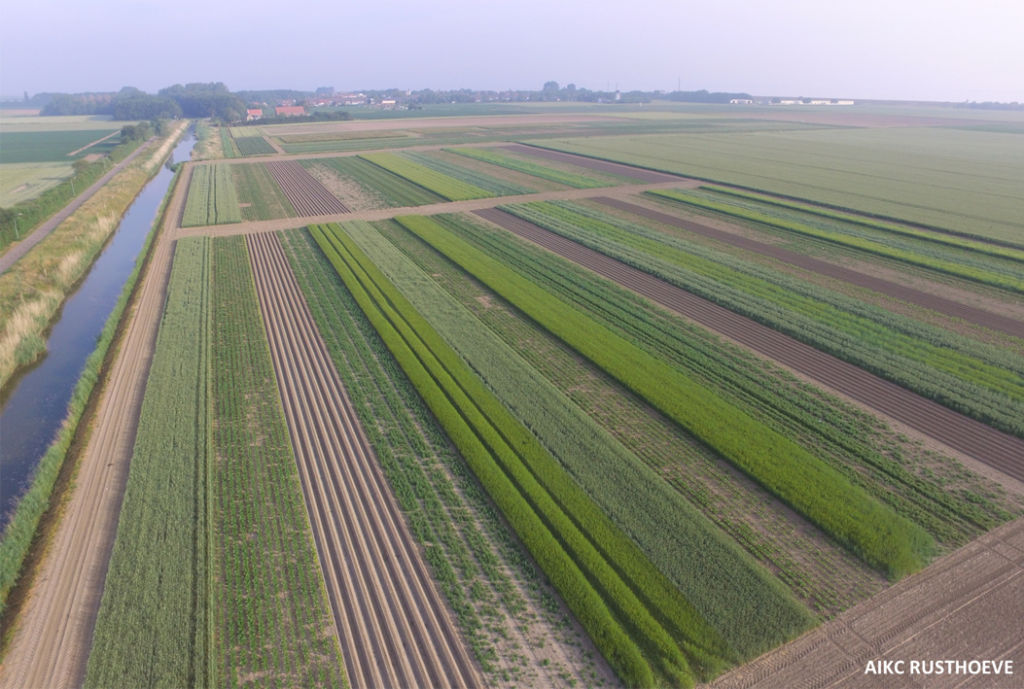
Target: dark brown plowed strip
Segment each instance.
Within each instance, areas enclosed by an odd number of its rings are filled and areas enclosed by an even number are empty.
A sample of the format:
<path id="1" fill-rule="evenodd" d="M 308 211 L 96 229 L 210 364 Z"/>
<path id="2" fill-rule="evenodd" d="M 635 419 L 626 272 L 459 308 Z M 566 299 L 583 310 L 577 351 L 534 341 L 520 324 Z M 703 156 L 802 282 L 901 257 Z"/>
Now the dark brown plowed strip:
<path id="1" fill-rule="evenodd" d="M 791 251 L 637 205 L 608 197 L 597 197 L 593 200 L 608 206 L 766 256 L 774 258 L 782 262 L 846 282 L 973 323 L 1024 339 L 1024 323 L 1007 317 L 852 270 Z"/>
<path id="2" fill-rule="evenodd" d="M 571 164 L 576 166 L 648 182 L 655 183 L 678 181 L 687 179 L 679 176 L 643 169 L 627 165 L 544 149 L 517 144 L 499 147 L 516 153 L 529 155 L 554 161 Z"/>
<path id="3" fill-rule="evenodd" d="M 295 161 L 273 161 L 264 163 L 291 203 L 299 216 L 321 216 L 350 212 L 349 208 L 342 203 L 299 163 Z"/>
<path id="4" fill-rule="evenodd" d="M 1024 441 L 1003 433 L 792 338 L 609 257 L 497 209 L 484 209 L 475 214 L 681 314 L 705 327 L 722 334 L 887 416 L 903 423 L 1018 480 L 1024 480 Z"/>
<path id="5" fill-rule="evenodd" d="M 248 235 L 247 240 L 262 314 L 327 592 L 343 649 L 347 675 L 353 688 L 479 687 L 480 681 L 405 523 L 325 346 L 275 234 Z"/>

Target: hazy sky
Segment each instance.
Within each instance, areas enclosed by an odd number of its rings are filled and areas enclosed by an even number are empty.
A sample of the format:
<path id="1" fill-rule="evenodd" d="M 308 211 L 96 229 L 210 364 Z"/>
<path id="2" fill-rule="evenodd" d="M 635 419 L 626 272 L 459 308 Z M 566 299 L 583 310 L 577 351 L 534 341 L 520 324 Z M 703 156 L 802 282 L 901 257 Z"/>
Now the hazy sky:
<path id="1" fill-rule="evenodd" d="M 174 83 L 222 81 L 233 89 L 335 87 L 340 90 L 360 88 L 539 88 L 547 79 L 589 88 L 658 89 L 707 89 L 777 95 L 897 99 L 1024 101 L 1024 3 L 1020 0 L 703 0 L 699 2 L 636 0 L 362 0 L 91 0 L 5 0 L 0 21 L 0 94 L 48 91 L 111 91 L 129 84 L 151 92 Z"/>

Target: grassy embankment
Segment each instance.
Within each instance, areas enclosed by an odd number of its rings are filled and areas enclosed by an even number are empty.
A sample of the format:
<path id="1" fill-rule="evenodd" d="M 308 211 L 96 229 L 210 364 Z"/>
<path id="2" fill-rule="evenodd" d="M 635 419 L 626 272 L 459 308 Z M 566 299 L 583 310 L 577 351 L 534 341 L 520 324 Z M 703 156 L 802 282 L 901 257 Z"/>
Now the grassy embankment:
<path id="1" fill-rule="evenodd" d="M 174 131 L 123 170 L 48 236 L 0 277 L 0 351 L 0 387 L 5 386 L 17 368 L 31 363 L 45 352 L 46 346 L 43 334 L 69 292 L 88 269 L 119 222 L 122 215 L 148 181 L 157 171 L 187 127 L 188 122 L 181 122 Z"/>
<path id="2" fill-rule="evenodd" d="M 44 515 L 50 509 L 54 489 L 74 440 L 79 434 L 80 424 L 98 383 L 104 373 L 103 367 L 139 278 L 148 262 L 151 247 L 162 224 L 166 207 L 175 190 L 180 170 L 169 187 L 151 230 L 136 260 L 135 268 L 129 276 L 97 342 L 96 348 L 86 361 L 85 367 L 73 392 L 68 408 L 68 413 L 57 436 L 40 461 L 29 488 L 20 500 L 0 539 L 0 615 L 4 614 L 9 593 L 19 581 L 28 555 Z M 5 623 L 4 627 L 9 629 L 12 625 Z"/>

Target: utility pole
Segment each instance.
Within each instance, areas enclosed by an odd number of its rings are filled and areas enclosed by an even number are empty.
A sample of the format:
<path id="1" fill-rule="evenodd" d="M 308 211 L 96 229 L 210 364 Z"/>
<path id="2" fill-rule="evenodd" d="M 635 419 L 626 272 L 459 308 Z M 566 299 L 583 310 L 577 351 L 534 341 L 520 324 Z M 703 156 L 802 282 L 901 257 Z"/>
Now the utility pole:
<path id="1" fill-rule="evenodd" d="M 15 227 L 16 231 L 16 239 L 20 241 L 20 231 L 19 231 L 17 218 L 20 217 L 21 213 L 17 213 L 14 218 Z"/>

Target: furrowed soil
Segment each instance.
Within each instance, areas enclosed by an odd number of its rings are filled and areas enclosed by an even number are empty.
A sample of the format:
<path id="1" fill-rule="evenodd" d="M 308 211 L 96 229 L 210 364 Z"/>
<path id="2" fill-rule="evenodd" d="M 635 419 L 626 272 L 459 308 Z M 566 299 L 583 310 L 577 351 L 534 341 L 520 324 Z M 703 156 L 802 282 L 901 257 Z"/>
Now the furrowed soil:
<path id="1" fill-rule="evenodd" d="M 347 674 L 354 687 L 474 687 L 483 686 L 447 609 L 436 590 L 333 365 L 276 235 L 260 235 L 247 237 L 258 292 L 286 416 L 298 462 L 314 536 L 343 649 Z"/>

